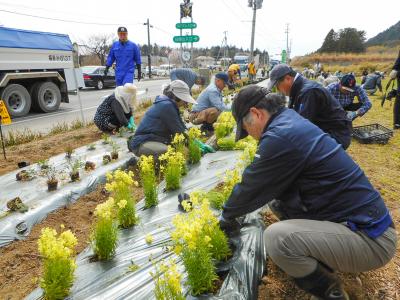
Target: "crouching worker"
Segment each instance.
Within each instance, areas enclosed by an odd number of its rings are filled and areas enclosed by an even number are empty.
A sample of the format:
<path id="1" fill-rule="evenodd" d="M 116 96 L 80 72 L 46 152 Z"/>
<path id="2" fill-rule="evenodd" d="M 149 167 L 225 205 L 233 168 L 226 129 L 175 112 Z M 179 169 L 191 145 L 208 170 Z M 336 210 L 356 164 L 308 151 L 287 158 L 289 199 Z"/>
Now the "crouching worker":
<path id="1" fill-rule="evenodd" d="M 260 142 L 253 162 L 244 170 L 241 182 L 236 185 L 224 206 L 220 222 L 221 228 L 227 233 L 237 232 L 240 226 L 236 218 L 260 208 L 278 198 L 281 220 L 269 226 L 264 233 L 264 240 L 267 253 L 274 263 L 295 280 L 298 286 L 319 299 L 349 299 L 334 271 L 357 273 L 377 269 L 387 264 L 395 256 L 397 239 L 392 218 L 380 194 L 372 185 L 362 170 L 333 138 L 315 125 L 292 110 L 285 108 L 285 100 L 283 96 L 272 93 L 268 94 L 261 88 L 254 85 L 242 89 L 234 99 L 232 112 L 237 124 L 236 140 L 250 135 Z"/>
<path id="2" fill-rule="evenodd" d="M 189 103 L 196 104 L 196 101 L 191 97 L 188 85 L 180 80 L 174 80 L 164 90 L 162 95 L 156 98 L 152 106 L 148 109 L 140 123 L 133 137 L 128 142 L 128 149 L 137 156 L 146 155 L 152 155 L 157 157 L 166 152 L 169 145 L 176 133 L 185 133 L 186 129 L 179 111 L 179 107 L 187 107 Z"/>
<path id="3" fill-rule="evenodd" d="M 212 125 L 217 119 L 221 112 L 228 110 L 223 101 L 223 97 L 222 92 L 228 82 L 228 75 L 222 72 L 216 74 L 214 83 L 211 83 L 199 96 L 197 100 L 197 104 L 194 105 L 190 114 L 189 119 L 193 124 L 198 125 L 202 124 L 201 131 L 213 131 L 213 127 Z"/>
<path id="4" fill-rule="evenodd" d="M 132 106 L 136 104 L 136 86 L 131 83 L 126 83 L 125 85 L 116 87 L 113 94 L 105 98 L 103 102 L 98 107 L 94 117 L 94 122 L 101 131 L 115 134 L 118 129 L 122 127 L 126 127 L 129 129 L 135 129 L 136 127 L 133 116 L 133 110 Z"/>

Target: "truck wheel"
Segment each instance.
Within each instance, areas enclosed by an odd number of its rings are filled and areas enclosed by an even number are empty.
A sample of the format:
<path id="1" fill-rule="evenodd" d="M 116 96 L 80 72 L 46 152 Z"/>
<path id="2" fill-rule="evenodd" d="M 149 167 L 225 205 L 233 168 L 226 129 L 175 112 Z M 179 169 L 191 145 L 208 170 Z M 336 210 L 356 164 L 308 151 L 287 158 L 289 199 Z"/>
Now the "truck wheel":
<path id="1" fill-rule="evenodd" d="M 7 107 L 9 114 L 13 117 L 21 117 L 26 115 L 29 113 L 31 106 L 31 97 L 29 93 L 25 87 L 19 84 L 11 84 L 5 88 L 1 93 L 0 97 L 5 103 Z"/>
<path id="2" fill-rule="evenodd" d="M 49 112 L 53 112 L 58 110 L 61 103 L 61 94 L 60 90 L 58 86 L 52 82 L 44 82 L 40 83 L 36 83 L 32 88 L 32 92 L 33 104 L 32 106 L 35 111 L 48 113 Z"/>
<path id="3" fill-rule="evenodd" d="M 102 90 L 104 87 L 103 81 L 102 80 L 98 80 L 96 83 L 96 89 L 98 90 Z"/>

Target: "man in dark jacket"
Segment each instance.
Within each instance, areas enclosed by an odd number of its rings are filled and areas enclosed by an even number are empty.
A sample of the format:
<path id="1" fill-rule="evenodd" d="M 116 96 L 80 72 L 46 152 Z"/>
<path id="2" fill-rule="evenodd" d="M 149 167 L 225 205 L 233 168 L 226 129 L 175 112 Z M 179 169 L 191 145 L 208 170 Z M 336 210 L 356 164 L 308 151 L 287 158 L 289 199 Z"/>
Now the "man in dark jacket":
<path id="1" fill-rule="evenodd" d="M 170 76 L 171 81 L 177 80 L 181 80 L 186 83 L 189 87 L 190 91 L 194 85 L 195 84 L 204 86 L 205 82 L 205 78 L 199 75 L 189 68 L 177 68 L 172 70 L 171 69 Z"/>
<path id="2" fill-rule="evenodd" d="M 316 82 L 307 79 L 303 77 L 287 65 L 281 64 L 274 67 L 270 75 L 270 80 L 267 89 L 271 90 L 275 86 L 282 93 L 290 97 L 289 108 L 293 109 L 301 115 L 319 127 L 325 132 L 331 135 L 345 150 L 349 147 L 351 140 L 351 121 L 349 121 L 345 112 L 338 101 L 324 88 Z"/>
<path id="3" fill-rule="evenodd" d="M 158 96 L 149 110 L 145 114 L 138 127 L 133 138 L 128 141 L 128 147 L 136 156 L 147 155 L 152 155 L 157 157 L 166 152 L 168 147 L 176 133 L 184 133 L 186 129 L 179 112 L 179 107 L 185 106 L 189 103 L 196 104 L 196 101 L 191 97 L 188 85 L 180 80 L 175 80 L 168 85 L 164 91 L 164 95 Z"/>
<path id="4" fill-rule="evenodd" d="M 382 94 L 382 80 L 383 76 L 381 72 L 376 71 L 376 72 L 369 74 L 365 77 L 365 81 L 363 82 L 362 83 L 361 88 L 363 88 L 369 95 L 373 95 L 378 89 Z"/>
<path id="5" fill-rule="evenodd" d="M 394 112 L 394 129 L 400 129 L 400 51 L 397 59 L 389 76 L 392 80 L 397 80 L 397 87 L 398 87 L 397 91 L 397 95 L 395 100 L 394 109 L 393 114 Z"/>
<path id="6" fill-rule="evenodd" d="M 284 271 L 293 278 L 299 287 L 321 299 L 349 299 L 338 278 L 332 273 L 336 270 L 347 272 L 362 272 L 379 268 L 389 262 L 396 253 L 397 236 L 391 217 L 380 195 L 374 188 L 360 168 L 331 136 L 292 110 L 284 107 L 285 100 L 283 96 L 278 94 L 268 94 L 266 90 L 256 86 L 250 86 L 241 90 L 235 98 L 232 107 L 232 112 L 237 123 L 236 139 L 241 139 L 248 134 L 260 142 L 253 162 L 244 170 L 241 182 L 235 186 L 223 209 L 220 221 L 221 228 L 227 233 L 237 232 L 240 226 L 236 218 L 262 207 L 274 199 L 280 199 L 282 208 L 287 218 L 269 226 L 264 233 L 265 246 L 269 257 Z"/>

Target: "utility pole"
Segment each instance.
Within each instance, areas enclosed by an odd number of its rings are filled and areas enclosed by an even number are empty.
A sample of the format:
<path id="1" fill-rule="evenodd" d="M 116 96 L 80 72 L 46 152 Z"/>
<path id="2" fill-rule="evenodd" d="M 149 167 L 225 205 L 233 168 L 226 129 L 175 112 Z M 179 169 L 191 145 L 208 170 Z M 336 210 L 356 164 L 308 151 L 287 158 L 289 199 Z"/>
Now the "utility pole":
<path id="1" fill-rule="evenodd" d="M 151 63 L 151 54 L 150 33 L 150 28 L 154 28 L 153 27 L 149 22 L 149 20 L 148 18 L 146 23 L 143 23 L 143 25 L 147 26 L 148 42 L 148 62 L 149 74 L 149 78 L 152 78 Z"/>
<path id="2" fill-rule="evenodd" d="M 286 37 L 286 48 L 287 58 L 287 62 L 289 62 L 290 56 L 289 40 L 289 23 L 287 23 L 286 26 L 286 31 L 285 29 Z"/>
<path id="3" fill-rule="evenodd" d="M 251 41 L 250 50 L 250 57 L 249 61 L 251 62 L 253 60 L 254 42 L 255 35 L 256 17 L 256 11 L 257 9 L 261 9 L 263 0 L 248 0 L 248 6 L 252 8 L 253 10 L 252 29 Z"/>

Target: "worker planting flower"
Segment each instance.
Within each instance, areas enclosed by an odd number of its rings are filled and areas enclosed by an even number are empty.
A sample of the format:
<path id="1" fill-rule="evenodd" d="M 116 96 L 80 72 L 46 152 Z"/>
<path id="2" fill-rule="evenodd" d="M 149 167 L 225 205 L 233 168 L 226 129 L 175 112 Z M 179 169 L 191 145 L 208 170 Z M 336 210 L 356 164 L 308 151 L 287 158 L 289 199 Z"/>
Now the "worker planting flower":
<path id="1" fill-rule="evenodd" d="M 254 161 L 244 170 L 240 183 L 236 184 L 223 208 L 220 226 L 229 234 L 237 232 L 240 228 L 237 217 L 253 211 L 267 204 L 280 220 L 267 228 L 264 233 L 265 246 L 269 257 L 285 272 L 292 277 L 300 288 L 321 299 L 349 299 L 334 271 L 357 273 L 380 268 L 389 262 L 396 252 L 397 238 L 391 216 L 379 192 L 373 187 L 364 173 L 337 142 L 319 128 L 292 110 L 285 108 L 285 99 L 282 95 L 271 93 L 257 86 L 250 86 L 241 90 L 234 100 L 232 111 L 237 123 L 237 140 L 249 135 L 260 141 Z"/>

